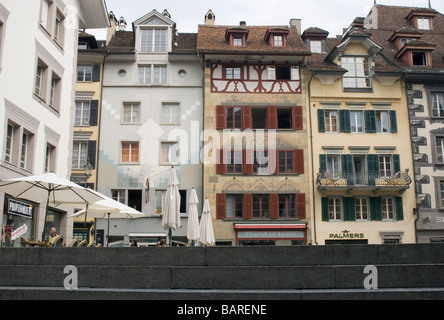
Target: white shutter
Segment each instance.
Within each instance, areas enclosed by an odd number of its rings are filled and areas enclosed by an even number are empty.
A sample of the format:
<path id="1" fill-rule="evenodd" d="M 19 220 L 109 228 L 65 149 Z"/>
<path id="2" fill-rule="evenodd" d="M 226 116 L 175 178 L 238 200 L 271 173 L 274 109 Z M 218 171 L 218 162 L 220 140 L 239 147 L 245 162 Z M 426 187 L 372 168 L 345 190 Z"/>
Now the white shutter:
<path id="1" fill-rule="evenodd" d="M 291 68 L 291 80 L 300 80 L 299 66 L 298 68 L 298 66 L 294 66 L 292 67 Z"/>
<path id="2" fill-rule="evenodd" d="M 276 80 L 276 71 L 275 66 L 270 66 L 267 68 L 268 74 L 268 80 Z"/>

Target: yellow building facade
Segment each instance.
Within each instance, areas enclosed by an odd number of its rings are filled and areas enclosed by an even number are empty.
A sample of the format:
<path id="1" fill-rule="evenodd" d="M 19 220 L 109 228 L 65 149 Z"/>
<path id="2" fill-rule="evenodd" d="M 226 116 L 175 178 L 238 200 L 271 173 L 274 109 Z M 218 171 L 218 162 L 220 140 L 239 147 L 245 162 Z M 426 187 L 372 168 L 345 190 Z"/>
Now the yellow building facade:
<path id="1" fill-rule="evenodd" d="M 322 43 L 322 51 L 313 53 L 308 62 L 308 115 L 311 127 L 311 151 L 312 221 L 313 243 L 318 245 L 349 243 L 364 244 L 415 243 L 415 211 L 416 205 L 414 185 L 412 181 L 413 163 L 405 85 L 401 71 L 383 59 L 383 48 L 372 39 L 372 35 L 360 27 L 356 22 L 341 38 L 327 39 L 328 32 L 318 29 L 305 30 L 303 37 L 306 43 L 318 41 Z"/>

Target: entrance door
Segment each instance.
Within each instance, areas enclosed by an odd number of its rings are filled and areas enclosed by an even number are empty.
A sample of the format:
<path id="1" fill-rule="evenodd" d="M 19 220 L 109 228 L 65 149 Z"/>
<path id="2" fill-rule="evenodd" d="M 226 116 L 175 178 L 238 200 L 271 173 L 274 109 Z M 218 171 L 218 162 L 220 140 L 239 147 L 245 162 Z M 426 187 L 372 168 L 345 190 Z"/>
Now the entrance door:
<path id="1" fill-rule="evenodd" d="M 366 174 L 365 169 L 365 165 L 366 161 L 365 160 L 365 156 L 354 156 L 353 159 L 354 170 L 354 174 L 356 181 L 355 180 L 355 185 L 363 185 L 367 184 L 365 183 L 366 179 L 365 178 Z"/>

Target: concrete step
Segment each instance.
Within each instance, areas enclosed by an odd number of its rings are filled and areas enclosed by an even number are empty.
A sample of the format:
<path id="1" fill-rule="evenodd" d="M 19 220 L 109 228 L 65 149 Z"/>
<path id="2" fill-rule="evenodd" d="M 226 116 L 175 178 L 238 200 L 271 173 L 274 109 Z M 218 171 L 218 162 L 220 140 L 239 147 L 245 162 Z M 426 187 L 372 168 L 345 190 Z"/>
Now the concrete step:
<path id="1" fill-rule="evenodd" d="M 151 306 L 159 306 L 155 300 L 168 300 L 169 309 L 163 309 L 173 314 L 185 300 L 188 304 L 192 301 L 206 301 L 197 305 L 201 306 L 208 304 L 208 300 L 231 301 L 241 304 L 245 301 L 264 301 L 257 304 L 265 304 L 270 312 L 270 304 L 274 305 L 272 301 L 279 300 L 279 306 L 295 307 L 286 305 L 285 300 L 413 300 L 444 300 L 444 287 L 438 288 L 392 288 L 373 290 L 358 289 L 288 290 L 197 290 L 172 289 L 168 290 L 156 289 L 114 289 L 80 288 L 76 290 L 68 290 L 58 287 L 0 287 L 0 300 L 134 300 L 152 300 Z M 222 305 L 224 302 L 213 302 L 212 305 Z"/>
<path id="2" fill-rule="evenodd" d="M 202 266 L 139 267 L 129 266 L 76 266 L 78 287 L 103 288 L 164 289 L 200 289 L 204 290 L 213 289 L 236 290 L 285 290 L 308 289 L 364 289 L 364 281 L 369 275 L 363 272 L 366 266 L 360 266 L 220 266 L 216 267 Z M 429 265 L 419 264 L 405 265 L 376 265 L 377 271 L 377 282 L 379 288 L 399 288 L 444 287 L 444 264 L 437 264 Z M 0 286 L 60 287 L 64 286 L 65 280 L 70 274 L 64 272 L 64 266 L 48 266 L 13 265 L 0 267 Z"/>

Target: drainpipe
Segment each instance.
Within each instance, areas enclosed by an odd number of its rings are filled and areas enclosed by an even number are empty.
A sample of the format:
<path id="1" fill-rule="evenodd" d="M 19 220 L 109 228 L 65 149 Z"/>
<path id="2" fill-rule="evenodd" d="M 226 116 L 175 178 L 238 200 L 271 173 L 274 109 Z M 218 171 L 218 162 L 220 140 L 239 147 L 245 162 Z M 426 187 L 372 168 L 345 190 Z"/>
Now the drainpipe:
<path id="1" fill-rule="evenodd" d="M 307 70 L 310 74 L 310 79 L 307 85 L 308 102 L 309 120 L 309 124 L 310 132 L 309 130 L 310 138 L 311 153 L 310 157 L 311 159 L 311 163 L 312 171 L 311 169 L 312 181 L 312 214 L 313 242 L 313 244 L 318 245 L 317 241 L 316 220 L 316 212 L 315 191 L 316 193 L 315 186 L 314 168 L 313 149 L 313 128 L 312 123 L 311 100 L 311 84 L 313 77 L 316 74 Z"/>

